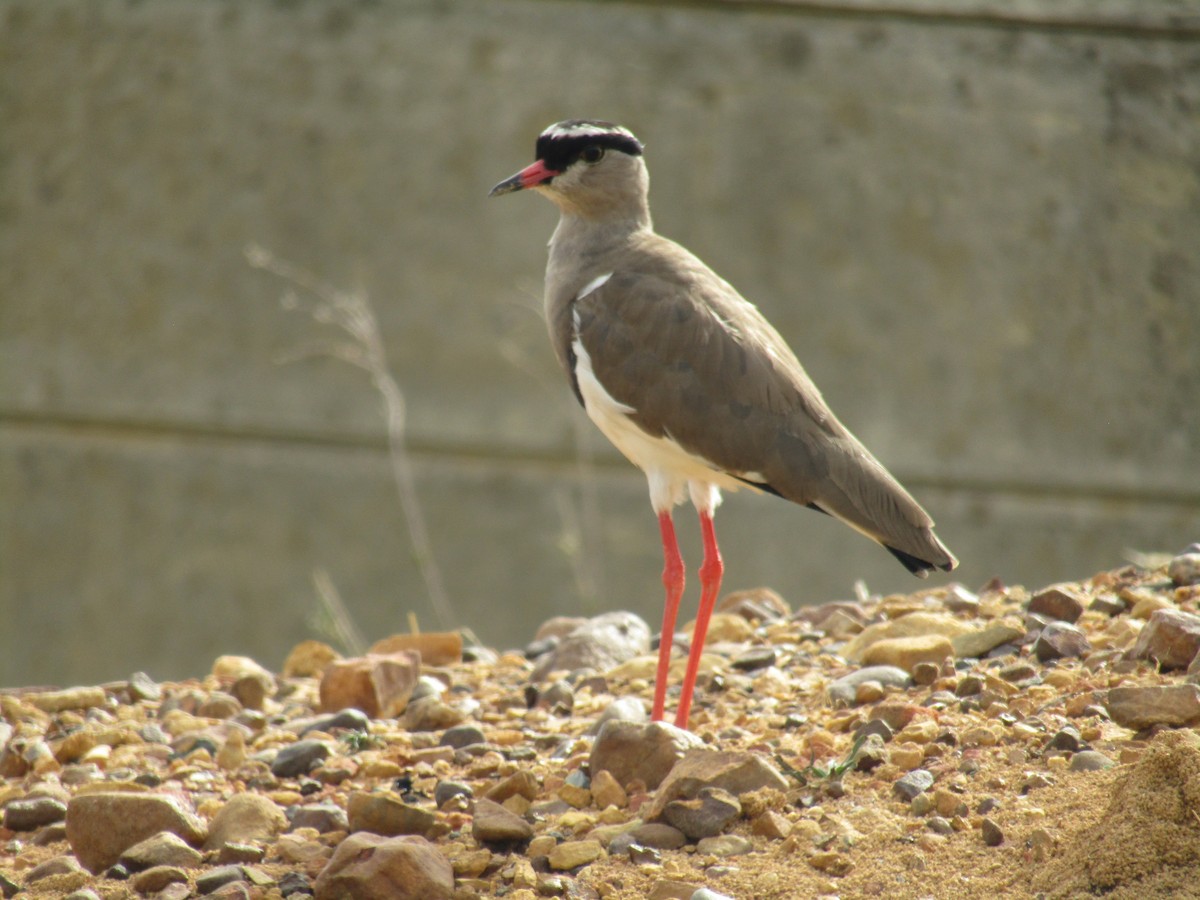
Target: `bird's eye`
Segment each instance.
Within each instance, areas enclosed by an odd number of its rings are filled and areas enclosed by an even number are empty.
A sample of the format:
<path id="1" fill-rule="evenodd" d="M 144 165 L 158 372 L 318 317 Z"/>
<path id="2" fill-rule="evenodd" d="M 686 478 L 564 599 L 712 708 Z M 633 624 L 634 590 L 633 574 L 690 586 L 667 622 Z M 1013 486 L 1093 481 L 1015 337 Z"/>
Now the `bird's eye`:
<path id="1" fill-rule="evenodd" d="M 593 165 L 599 162 L 605 156 L 605 148 L 598 145 L 589 145 L 581 152 L 580 156 L 586 164 Z"/>

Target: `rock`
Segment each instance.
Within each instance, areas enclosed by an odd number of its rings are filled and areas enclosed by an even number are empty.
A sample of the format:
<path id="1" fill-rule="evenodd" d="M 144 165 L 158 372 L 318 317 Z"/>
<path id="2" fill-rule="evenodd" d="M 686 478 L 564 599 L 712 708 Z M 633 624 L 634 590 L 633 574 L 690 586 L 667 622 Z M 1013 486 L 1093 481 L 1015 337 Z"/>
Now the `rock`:
<path id="1" fill-rule="evenodd" d="M 215 659 L 212 670 L 212 674 L 223 688 L 228 688 L 240 680 L 249 678 L 258 680 L 262 683 L 266 695 L 273 695 L 275 691 L 275 683 L 274 676 L 265 668 L 251 658 L 243 656 L 225 655 Z"/>
<path id="2" fill-rule="evenodd" d="M 172 884 L 186 882 L 188 877 L 184 870 L 175 866 L 160 865 L 135 874 L 130 879 L 130 888 L 141 894 L 156 894 Z"/>
<path id="3" fill-rule="evenodd" d="M 784 840 L 791 834 L 793 826 L 785 815 L 775 810 L 767 809 L 755 817 L 751 825 L 751 830 L 753 834 L 773 840 Z"/>
<path id="4" fill-rule="evenodd" d="M 17 832 L 32 831 L 49 824 L 65 819 L 67 807 L 65 803 L 52 797 L 43 796 L 11 801 L 4 807 L 3 824 L 5 828 Z"/>
<path id="5" fill-rule="evenodd" d="M 1098 612 L 1111 617 L 1119 615 L 1125 611 L 1126 607 L 1123 601 L 1119 598 L 1112 595 L 1104 594 L 1095 597 L 1091 602 L 1087 608 L 1091 611 Z"/>
<path id="6" fill-rule="evenodd" d="M 876 665 L 893 666 L 911 674 L 918 664 L 924 662 L 939 664 L 954 653 L 950 639 L 940 634 L 927 634 L 904 637 L 883 638 L 874 642 L 862 652 L 860 660 L 864 665 Z"/>
<path id="7" fill-rule="evenodd" d="M 310 731 L 332 732 L 338 730 L 354 731 L 366 733 L 370 728 L 370 718 L 365 712 L 353 707 L 348 707 L 331 714 L 325 714 L 289 721 L 285 728 L 302 737 Z"/>
<path id="8" fill-rule="evenodd" d="M 368 655 L 390 655 L 407 652 L 416 652 L 419 656 L 420 663 L 427 666 L 439 667 L 457 664 L 462 661 L 463 645 L 462 635 L 458 632 L 421 632 L 414 634 L 395 634 L 380 640 L 369 648 Z"/>
<path id="9" fill-rule="evenodd" d="M 768 587 L 761 587 L 733 591 L 723 597 L 717 604 L 717 612 L 739 615 L 749 621 L 768 622 L 786 618 L 791 614 L 791 607 L 780 594 Z"/>
<path id="10" fill-rule="evenodd" d="M 120 856 L 118 861 L 130 872 L 140 871 L 158 866 L 172 866 L 182 868 L 194 868 L 200 865 L 204 856 L 174 833 L 164 831 L 143 840 L 125 850 Z"/>
<path id="11" fill-rule="evenodd" d="M 1173 609 L 1160 609 L 1151 614 L 1130 653 L 1130 658 L 1154 660 L 1162 669 L 1187 669 L 1200 650 L 1200 615 Z"/>
<path id="12" fill-rule="evenodd" d="M 465 714 L 459 709 L 434 696 L 427 696 L 410 702 L 400 721 L 402 727 L 410 731 L 419 732 L 439 731 L 451 728 L 463 722 Z"/>
<path id="13" fill-rule="evenodd" d="M 451 727 L 444 732 L 439 742 L 440 746 L 448 746 L 458 749 L 475 744 L 486 743 L 486 738 L 483 731 L 475 724 L 462 724 Z"/>
<path id="14" fill-rule="evenodd" d="M 748 672 L 755 671 L 774 665 L 778 658 L 778 651 L 772 646 L 756 646 L 746 650 L 733 659 L 730 665 L 736 670 Z"/>
<path id="15" fill-rule="evenodd" d="M 422 837 L 406 836 L 387 838 L 367 833 L 356 833 L 340 842 L 331 859 L 314 882 L 314 900 L 451 900 L 454 893 L 454 874 L 450 862 L 435 846 Z"/>
<path id="16" fill-rule="evenodd" d="M 591 728 L 589 728 L 589 733 L 598 734 L 606 722 L 614 720 L 637 723 L 646 723 L 649 719 L 649 713 L 645 704 L 640 697 L 630 696 L 625 696 L 616 699 L 607 705 Z"/>
<path id="17" fill-rule="evenodd" d="M 527 769 L 520 769 L 511 775 L 497 783 L 485 793 L 486 799 L 502 804 L 512 796 L 519 795 L 531 801 L 537 797 L 539 788 L 536 776 Z"/>
<path id="18" fill-rule="evenodd" d="M 430 834 L 436 821 L 435 815 L 432 811 L 403 802 L 400 797 L 389 791 L 361 792 L 351 793 L 347 803 L 348 822 L 351 833 L 364 831 L 383 836 L 416 835 L 426 836 Z"/>
<path id="19" fill-rule="evenodd" d="M 565 637 L 580 627 L 586 624 L 588 620 L 584 617 L 570 616 L 555 616 L 542 623 L 536 632 L 534 640 L 539 641 L 556 638 L 560 639 Z"/>
<path id="20" fill-rule="evenodd" d="M 533 836 L 533 827 L 524 819 L 491 800 L 479 799 L 475 804 L 472 828 L 472 836 L 481 843 L 505 843 L 529 841 Z"/>
<path id="21" fill-rule="evenodd" d="M 1116 764 L 1101 752 L 1089 750 L 1083 750 L 1072 755 L 1069 765 L 1070 771 L 1099 771 L 1111 768 Z"/>
<path id="22" fill-rule="evenodd" d="M 1139 730 L 1156 725 L 1181 726 L 1200 723 L 1200 687 L 1194 684 L 1186 683 L 1170 685 L 1119 687 L 1110 689 L 1105 696 L 1104 704 L 1112 720 L 1123 727 Z"/>
<path id="23" fill-rule="evenodd" d="M 689 900 L 698 888 L 695 883 L 669 879 L 658 879 L 645 900 Z"/>
<path id="24" fill-rule="evenodd" d="M 1001 845 L 1004 841 L 1005 837 L 1003 832 L 999 825 L 990 818 L 985 817 L 982 821 L 981 826 L 981 836 L 986 846 L 995 847 Z"/>
<path id="25" fill-rule="evenodd" d="M 687 837 L 680 831 L 672 826 L 662 823 L 647 823 L 636 827 L 630 832 L 638 844 L 647 847 L 663 850 L 675 850 L 687 844 Z"/>
<path id="26" fill-rule="evenodd" d="M 1072 725 L 1067 725 L 1057 731 L 1045 745 L 1046 750 L 1063 750 L 1074 753 L 1080 750 L 1083 745 L 1081 735 L 1078 729 Z"/>
<path id="27" fill-rule="evenodd" d="M 211 894 L 228 884 L 245 880 L 245 874 L 243 868 L 239 865 L 224 865 L 207 870 L 196 878 L 196 888 L 198 893 L 205 895 Z"/>
<path id="28" fill-rule="evenodd" d="M 604 809 L 611 806 L 622 809 L 628 805 L 628 795 L 624 788 L 616 778 L 606 769 L 601 769 L 593 775 L 590 787 L 593 798 L 600 809 Z"/>
<path id="29" fill-rule="evenodd" d="M 620 611 L 604 614 L 590 619 L 563 638 L 555 649 L 540 659 L 529 680 L 534 682 L 544 680 L 551 672 L 587 669 L 604 672 L 638 655 L 648 653 L 650 646 L 650 629 L 644 620 L 630 612 Z"/>
<path id="30" fill-rule="evenodd" d="M 874 681 L 885 687 L 909 687 L 912 683 L 911 676 L 907 670 L 888 665 L 864 667 L 835 679 L 828 687 L 828 695 L 832 702 L 847 705 L 854 704 L 858 686 L 867 681 Z"/>
<path id="31" fill-rule="evenodd" d="M 1079 592 L 1065 585 L 1056 585 L 1045 588 L 1032 596 L 1028 606 L 1028 611 L 1048 618 L 1074 624 L 1082 614 L 1085 607 L 1084 598 Z"/>
<path id="32" fill-rule="evenodd" d="M 420 676 L 421 655 L 411 650 L 387 655 L 373 655 L 332 661 L 324 668 L 320 683 L 320 697 L 321 709 L 326 712 L 352 708 L 360 709 L 372 718 L 393 718 L 404 712 Z"/>
<path id="33" fill-rule="evenodd" d="M 1090 650 L 1091 646 L 1084 632 L 1076 626 L 1063 621 L 1052 621 L 1043 628 L 1034 645 L 1034 652 L 1038 660 L 1044 663 L 1056 659 L 1080 657 Z"/>
<path id="34" fill-rule="evenodd" d="M 1174 608 L 1172 602 L 1166 597 L 1156 593 L 1133 593 L 1128 595 L 1136 599 L 1129 614 L 1132 618 L 1140 620 L 1147 620 L 1158 610 Z"/>
<path id="35" fill-rule="evenodd" d="M 218 810 L 209 825 L 209 833 L 204 849 L 218 849 L 228 843 L 246 843 L 258 841 L 268 842 L 288 827 L 288 820 L 282 809 L 266 796 L 249 792 L 236 794 Z"/>
<path id="36" fill-rule="evenodd" d="M 564 842 L 555 846 L 548 856 L 548 863 L 551 869 L 566 871 L 572 870 L 589 864 L 603 858 L 606 854 L 600 842 L 596 840 L 577 840 Z"/>
<path id="37" fill-rule="evenodd" d="M 656 789 L 679 760 L 690 750 L 704 747 L 704 742 L 694 734 L 664 722 L 638 723 L 619 720 L 610 720 L 604 724 L 593 744 L 589 759 L 590 771 L 606 770 L 623 786 L 640 779 L 651 790 Z"/>
<path id="38" fill-rule="evenodd" d="M 283 897 L 300 896 L 309 896 L 314 892 L 309 878 L 302 873 L 293 871 L 283 875 L 276 884 Z"/>
<path id="39" fill-rule="evenodd" d="M 702 749 L 691 751 L 673 767 L 656 792 L 654 800 L 645 816 L 645 821 L 658 821 L 662 819 L 666 806 L 674 800 L 696 798 L 705 787 L 720 788 L 738 797 L 746 793 L 764 788 L 786 791 L 791 785 L 778 771 L 761 757 L 749 751 L 718 751 Z"/>
<path id="40" fill-rule="evenodd" d="M 708 888 L 701 887 L 691 894 L 689 900 L 735 900 L 728 895 L 719 893 Z"/>
<path id="41" fill-rule="evenodd" d="M 147 673 L 139 671 L 132 674 L 125 688 L 133 702 L 148 700 L 157 702 L 162 696 L 162 688 Z"/>
<path id="42" fill-rule="evenodd" d="M 667 803 L 663 809 L 662 818 L 690 839 L 695 840 L 720 834 L 728 824 L 741 814 L 742 809 L 737 797 L 725 790 L 712 786 L 702 788 L 697 797 L 687 800 L 675 800 Z"/>
<path id="43" fill-rule="evenodd" d="M 293 778 L 305 775 L 319 762 L 329 757 L 333 749 L 324 741 L 307 739 L 282 747 L 271 764 L 271 773 L 279 778 Z"/>
<path id="44" fill-rule="evenodd" d="M 250 865 L 262 862 L 266 854 L 266 849 L 258 845 L 235 843 L 225 843 L 212 859 L 219 865 Z M 346 831 L 345 827 L 336 830 Z"/>
<path id="45" fill-rule="evenodd" d="M 337 831 L 350 831 L 348 816 L 343 809 L 331 801 L 326 801 L 316 804 L 292 807 L 285 813 L 291 829 L 311 828 L 322 834 Z"/>
<path id="46" fill-rule="evenodd" d="M 469 786 L 461 782 L 449 780 L 442 780 L 436 785 L 434 796 L 436 806 L 442 809 L 451 799 L 461 796 L 471 800 L 474 796 L 474 792 Z"/>
<path id="47" fill-rule="evenodd" d="M 869 626 L 847 643 L 843 651 L 845 658 L 855 662 L 865 662 L 863 655 L 868 648 L 879 640 L 922 636 L 939 635 L 949 639 L 972 629 L 954 616 L 941 613 L 915 611 L 886 621 Z"/>
<path id="48" fill-rule="evenodd" d="M 24 878 L 24 885 L 28 886 L 44 879 L 56 876 L 83 874 L 83 870 L 77 857 L 67 855 L 50 858 L 27 871 Z"/>
<path id="49" fill-rule="evenodd" d="M 1023 636 L 1025 629 L 1016 619 L 1004 619 L 990 624 L 982 629 L 963 633 L 950 639 L 955 658 L 982 658 L 997 647 L 1014 641 Z"/>
<path id="50" fill-rule="evenodd" d="M 102 687 L 75 687 L 63 690 L 33 693 L 24 696 L 24 702 L 46 713 L 55 713 L 70 710 L 85 710 L 93 708 L 103 708 L 107 703 L 107 695 Z"/>
<path id="51" fill-rule="evenodd" d="M 197 714 L 203 717 L 219 719 L 229 719 L 243 711 L 243 706 L 234 696 L 223 691 L 212 691 L 208 697 L 197 709 Z"/>
<path id="52" fill-rule="evenodd" d="M 753 843 L 743 836 L 730 834 L 704 838 L 697 843 L 697 850 L 699 854 L 721 857 L 744 855 L 753 851 Z"/>
<path id="53" fill-rule="evenodd" d="M 1200 581 L 1200 552 L 1184 552 L 1172 558 L 1168 564 L 1167 571 L 1168 576 L 1175 585 L 1180 586 L 1192 585 Z"/>
<path id="54" fill-rule="evenodd" d="M 329 645 L 317 640 L 305 640 L 293 647 L 284 663 L 282 673 L 286 677 L 320 677 L 329 664 L 343 657 Z"/>
<path id="55" fill-rule="evenodd" d="M 894 793 L 902 799 L 908 801 L 927 790 L 934 784 L 934 775 L 926 769 L 916 769 L 907 773 L 895 782 L 893 786 Z"/>
<path id="56" fill-rule="evenodd" d="M 753 636 L 754 630 L 752 625 L 742 616 L 728 613 L 716 613 L 711 616 L 708 630 L 706 634 L 706 643 L 713 644 L 724 642 L 733 643 L 743 643 L 749 641 Z M 695 620 L 685 623 L 683 628 L 684 632 L 690 635 L 694 632 Z"/>
<path id="57" fill-rule="evenodd" d="M 207 830 L 204 822 L 187 809 L 174 796 L 146 793 L 97 792 L 77 795 L 67 804 L 66 833 L 73 852 L 83 866 L 92 872 L 98 872 L 115 864 L 123 852 L 139 842 L 163 831 L 173 832 L 194 846 L 204 843 Z"/>

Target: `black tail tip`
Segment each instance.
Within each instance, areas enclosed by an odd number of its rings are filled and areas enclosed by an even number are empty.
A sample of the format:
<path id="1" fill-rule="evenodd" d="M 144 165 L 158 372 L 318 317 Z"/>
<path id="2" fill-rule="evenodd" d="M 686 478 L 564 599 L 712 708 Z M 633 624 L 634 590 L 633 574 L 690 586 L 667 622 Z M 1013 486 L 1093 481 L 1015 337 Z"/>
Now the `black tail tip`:
<path id="1" fill-rule="evenodd" d="M 887 550 L 911 573 L 918 577 L 925 578 L 932 572 L 938 570 L 949 572 L 959 563 L 952 555 L 946 563 L 932 563 L 893 547 L 884 545 Z"/>

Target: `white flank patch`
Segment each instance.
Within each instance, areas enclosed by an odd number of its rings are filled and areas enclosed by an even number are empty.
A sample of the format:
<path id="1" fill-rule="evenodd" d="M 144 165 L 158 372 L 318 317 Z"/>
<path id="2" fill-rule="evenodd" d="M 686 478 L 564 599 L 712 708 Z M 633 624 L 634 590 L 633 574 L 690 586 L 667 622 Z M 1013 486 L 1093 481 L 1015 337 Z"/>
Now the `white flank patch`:
<path id="1" fill-rule="evenodd" d="M 605 284 L 612 276 L 614 272 L 608 272 L 593 279 L 584 286 L 577 294 L 575 298 L 576 301 L 581 300 Z"/>
<path id="2" fill-rule="evenodd" d="M 653 507 L 656 513 L 667 511 L 690 496 L 696 508 L 710 514 L 721 501 L 720 489 L 735 491 L 747 485 L 704 459 L 687 451 L 669 436 L 655 437 L 648 434 L 629 417 L 635 409 L 615 399 L 594 374 L 589 353 L 577 337 L 572 344 L 575 357 L 575 377 L 588 416 L 608 439 L 633 463 L 646 473 Z"/>

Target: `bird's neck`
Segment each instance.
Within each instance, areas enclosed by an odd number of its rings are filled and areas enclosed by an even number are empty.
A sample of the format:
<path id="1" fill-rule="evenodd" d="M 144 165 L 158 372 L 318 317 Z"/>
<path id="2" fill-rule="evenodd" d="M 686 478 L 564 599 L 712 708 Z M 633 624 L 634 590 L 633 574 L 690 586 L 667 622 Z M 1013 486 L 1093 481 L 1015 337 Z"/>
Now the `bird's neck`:
<path id="1" fill-rule="evenodd" d="M 604 216 L 582 215 L 564 209 L 549 243 L 550 253 L 550 266 L 587 267 L 590 260 L 598 260 L 624 247 L 637 235 L 652 231 L 652 224 L 648 207 L 644 205 L 635 210 L 626 209 L 619 215 Z"/>

